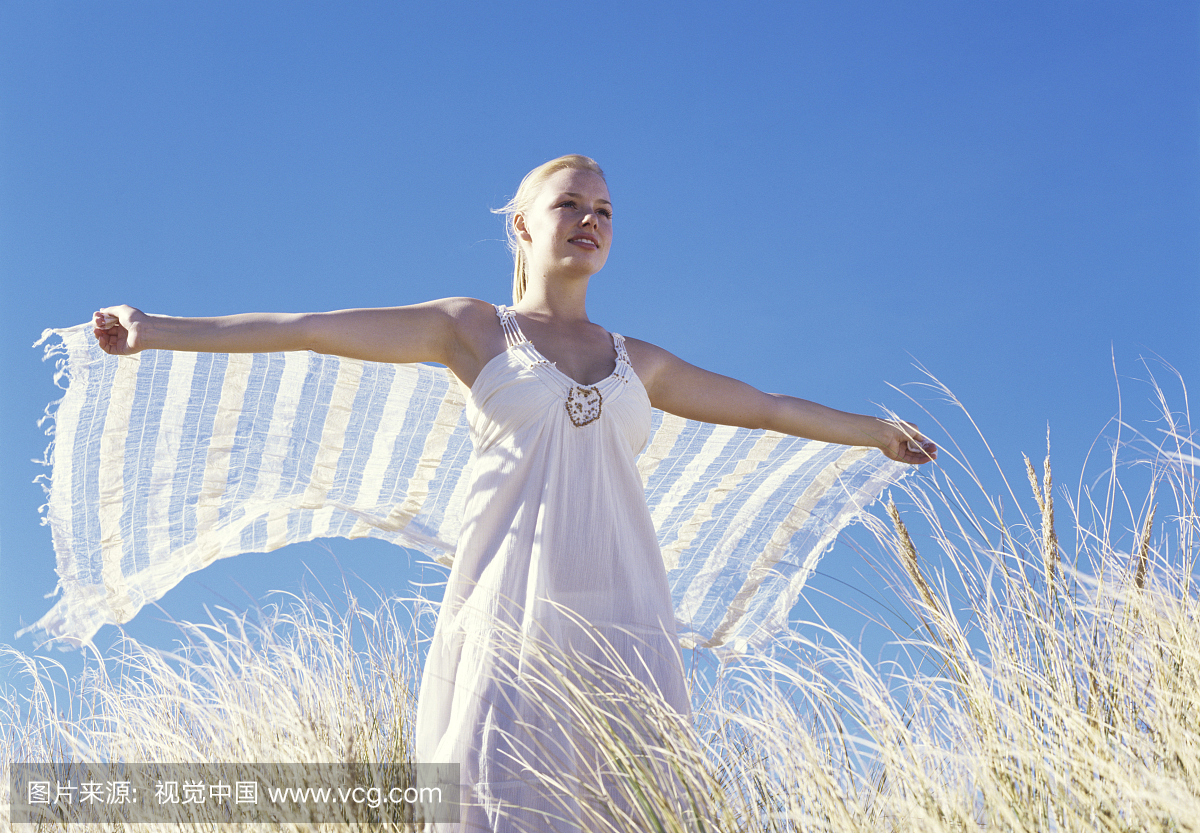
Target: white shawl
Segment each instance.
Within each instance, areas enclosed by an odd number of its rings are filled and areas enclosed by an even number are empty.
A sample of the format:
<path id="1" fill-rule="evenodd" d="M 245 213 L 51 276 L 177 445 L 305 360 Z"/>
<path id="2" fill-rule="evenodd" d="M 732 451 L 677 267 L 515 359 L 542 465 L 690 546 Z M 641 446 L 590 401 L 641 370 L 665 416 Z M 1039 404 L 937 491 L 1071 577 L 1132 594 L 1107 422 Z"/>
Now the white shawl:
<path id="1" fill-rule="evenodd" d="M 100 351 L 87 324 L 43 334 L 60 338 L 45 349 L 59 358 L 59 377 L 70 381 L 56 411 L 46 520 L 52 532 L 62 598 L 31 628 L 43 640 L 86 643 L 103 624 L 125 622 L 188 575 L 217 559 L 323 537 L 378 537 L 449 563 L 455 547 L 472 450 L 460 386 L 448 370 L 426 365 L 390 365 L 307 353 L 213 354 L 155 351 L 118 359 Z M 683 644 L 739 650 L 761 646 L 783 627 L 807 577 L 839 531 L 907 469 L 876 450 L 823 444 L 774 433 L 701 424 L 654 411 L 651 439 L 638 461 L 668 574 Z"/>

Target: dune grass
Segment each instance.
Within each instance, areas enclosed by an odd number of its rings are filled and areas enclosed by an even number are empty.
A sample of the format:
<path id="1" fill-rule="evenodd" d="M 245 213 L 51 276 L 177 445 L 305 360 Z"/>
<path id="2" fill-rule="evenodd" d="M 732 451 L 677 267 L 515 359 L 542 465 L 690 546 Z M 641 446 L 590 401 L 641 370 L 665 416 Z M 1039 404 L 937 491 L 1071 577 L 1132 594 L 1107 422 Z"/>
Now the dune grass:
<path id="1" fill-rule="evenodd" d="M 894 634 L 903 663 L 872 663 L 843 635 L 827 631 L 818 642 L 793 634 L 781 639 L 770 656 L 725 663 L 715 681 L 693 691 L 694 718 L 685 721 L 633 681 L 619 697 L 597 697 L 587 682 L 553 669 L 545 687 L 603 763 L 586 784 L 557 783 L 566 790 L 598 792 L 578 809 L 584 829 L 598 831 L 1187 831 L 1200 829 L 1200 625 L 1195 575 L 1198 529 L 1196 468 L 1200 455 L 1187 415 L 1183 413 L 1174 413 L 1160 393 L 1155 433 L 1144 435 L 1115 420 L 1097 477 L 1069 491 L 1056 486 L 1048 458 L 1037 467 L 1027 459 L 994 496 L 957 446 L 945 448 L 938 472 L 907 479 L 884 509 L 869 519 L 881 565 L 889 565 L 917 630 Z M 10 649 L 6 656 L 27 668 L 32 689 L 0 700 L 0 760 L 257 761 L 383 763 L 408 759 L 418 674 L 411 607 L 392 600 L 368 610 L 349 598 L 342 611 L 306 596 L 265 607 L 256 623 L 237 618 L 181 627 L 187 646 L 169 657 L 127 640 L 116 658 L 56 687 L 52 668 Z M 268 829 L 315 829 L 320 826 L 282 824 Z M 229 829 L 202 819 L 196 829 Z"/>

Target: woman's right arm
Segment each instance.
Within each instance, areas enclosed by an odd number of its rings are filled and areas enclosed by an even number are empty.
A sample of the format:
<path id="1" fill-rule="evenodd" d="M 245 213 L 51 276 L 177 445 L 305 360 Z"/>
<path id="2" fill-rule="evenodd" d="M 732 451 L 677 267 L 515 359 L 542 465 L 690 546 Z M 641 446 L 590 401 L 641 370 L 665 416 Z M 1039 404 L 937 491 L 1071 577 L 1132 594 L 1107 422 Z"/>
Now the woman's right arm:
<path id="1" fill-rule="evenodd" d="M 480 323 L 496 317 L 492 306 L 471 298 L 451 298 L 403 307 L 354 309 L 315 313 L 250 313 L 210 318 L 180 318 L 148 314 L 127 305 L 104 308 L 94 314 L 94 333 L 102 350 L 113 355 L 128 355 L 148 349 L 230 353 L 306 350 L 352 358 L 384 362 L 436 362 L 449 366 L 457 375 L 473 377 L 489 357 L 486 340 L 475 335 L 495 328 L 480 328 Z"/>

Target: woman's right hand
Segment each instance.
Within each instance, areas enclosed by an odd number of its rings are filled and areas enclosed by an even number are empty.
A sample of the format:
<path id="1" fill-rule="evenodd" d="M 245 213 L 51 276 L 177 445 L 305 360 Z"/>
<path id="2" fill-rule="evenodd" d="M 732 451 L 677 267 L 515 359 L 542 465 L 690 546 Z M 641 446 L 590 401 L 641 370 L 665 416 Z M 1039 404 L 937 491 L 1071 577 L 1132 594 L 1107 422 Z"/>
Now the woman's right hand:
<path id="1" fill-rule="evenodd" d="M 148 316 L 139 310 L 127 305 L 121 305 L 101 309 L 94 313 L 93 323 L 94 327 L 93 332 L 101 349 L 108 354 L 119 356 L 135 354 L 145 349 L 140 330 L 142 324 Z"/>

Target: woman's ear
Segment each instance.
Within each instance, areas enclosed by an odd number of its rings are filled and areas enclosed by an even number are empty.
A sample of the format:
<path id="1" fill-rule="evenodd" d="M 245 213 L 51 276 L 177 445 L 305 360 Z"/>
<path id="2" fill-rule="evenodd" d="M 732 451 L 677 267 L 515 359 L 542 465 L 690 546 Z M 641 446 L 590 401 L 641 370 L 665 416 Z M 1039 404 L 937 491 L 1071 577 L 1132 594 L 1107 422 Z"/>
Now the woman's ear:
<path id="1" fill-rule="evenodd" d="M 512 223 L 518 238 L 526 242 L 530 242 L 533 240 L 527 230 L 523 214 L 517 213 L 513 215 Z"/>

